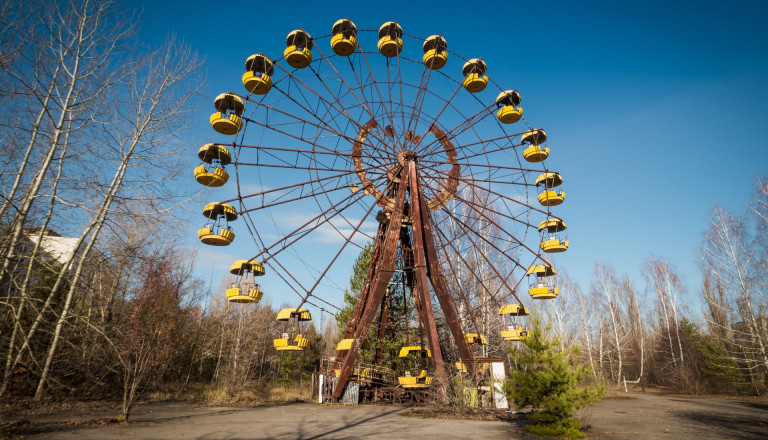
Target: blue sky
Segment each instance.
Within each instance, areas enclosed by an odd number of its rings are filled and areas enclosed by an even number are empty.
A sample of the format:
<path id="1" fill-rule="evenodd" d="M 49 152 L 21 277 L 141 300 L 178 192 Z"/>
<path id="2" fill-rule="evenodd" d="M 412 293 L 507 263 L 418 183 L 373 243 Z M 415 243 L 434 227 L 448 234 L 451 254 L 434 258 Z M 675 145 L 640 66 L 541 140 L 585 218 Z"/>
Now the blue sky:
<path id="1" fill-rule="evenodd" d="M 140 36 L 149 43 L 160 42 L 169 32 L 177 35 L 205 57 L 206 82 L 200 85 L 200 142 L 190 147 L 190 155 L 211 137 L 207 121 L 213 97 L 226 90 L 240 91 L 244 58 L 257 51 L 281 57 L 286 33 L 301 26 L 314 35 L 327 35 L 335 19 L 350 18 L 362 29 L 374 29 L 387 20 L 397 20 L 408 34 L 424 37 L 439 33 L 446 37 L 450 49 L 466 57 L 483 57 L 493 79 L 520 91 L 527 118 L 547 130 L 552 153 L 550 167 L 563 174 L 567 201 L 556 211 L 567 222 L 571 249 L 557 259 L 557 265 L 588 291 L 595 263 L 610 263 L 618 273 L 628 272 L 642 292 L 642 264 L 651 253 L 677 266 L 690 290 L 697 293 L 700 283 L 697 253 L 713 203 L 741 213 L 750 196 L 754 177 L 768 173 L 768 128 L 765 105 L 768 100 L 768 2 L 578 2 L 443 2 L 428 4 L 392 1 L 384 3 L 312 2 L 149 2 L 128 2 L 143 10 Z M 215 259 L 218 252 L 226 267 L 233 253 L 250 251 L 234 248 L 208 249 L 189 242 L 198 249 L 202 268 Z M 345 283 L 349 273 L 340 269 L 339 284 Z M 201 273 L 214 277 L 214 272 L 201 268 Z"/>

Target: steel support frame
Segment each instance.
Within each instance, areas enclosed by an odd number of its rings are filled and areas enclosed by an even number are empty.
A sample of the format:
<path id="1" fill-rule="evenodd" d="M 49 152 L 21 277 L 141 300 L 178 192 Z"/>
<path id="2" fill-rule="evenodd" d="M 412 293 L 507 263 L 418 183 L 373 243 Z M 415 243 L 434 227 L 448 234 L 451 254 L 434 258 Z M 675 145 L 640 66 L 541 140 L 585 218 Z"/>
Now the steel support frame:
<path id="1" fill-rule="evenodd" d="M 447 402 L 447 376 L 437 331 L 429 286 L 433 288 L 448 326 L 453 336 L 462 360 L 473 360 L 472 353 L 466 341 L 444 277 L 441 272 L 427 205 L 421 190 L 415 161 L 406 161 L 400 176 L 401 181 L 396 193 L 392 215 L 381 240 L 381 225 L 374 248 L 364 290 L 361 294 L 345 334 L 345 339 L 354 336 L 349 350 L 343 360 L 338 381 L 332 396 L 335 403 L 340 397 L 377 310 L 381 309 L 382 315 L 379 331 L 381 336 L 384 324 L 386 290 L 394 273 L 399 243 L 405 244 L 401 234 L 401 224 L 404 214 L 406 190 L 410 193 L 409 213 L 412 220 L 413 243 L 407 243 L 412 246 L 414 261 L 414 270 L 410 278 L 415 301 L 420 304 L 419 319 L 424 325 L 432 355 L 432 364 L 439 386 L 438 398 L 443 402 Z M 473 377 L 475 366 L 471 361 L 464 364 Z M 337 354 L 335 365 L 341 360 L 342 354 Z"/>

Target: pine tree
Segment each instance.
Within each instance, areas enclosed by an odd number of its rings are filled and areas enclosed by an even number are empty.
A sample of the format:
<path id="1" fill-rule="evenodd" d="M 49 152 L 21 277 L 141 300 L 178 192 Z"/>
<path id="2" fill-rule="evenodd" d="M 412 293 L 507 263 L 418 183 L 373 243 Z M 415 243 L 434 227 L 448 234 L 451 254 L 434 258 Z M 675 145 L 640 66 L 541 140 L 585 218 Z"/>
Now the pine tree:
<path id="1" fill-rule="evenodd" d="M 546 335 L 550 327 L 542 324 L 541 315 L 532 318 L 532 330 L 519 348 L 515 346 L 510 348 L 512 366 L 504 387 L 509 399 L 514 401 L 517 408 L 532 407 L 534 412 L 531 419 L 538 423 L 525 427 L 528 431 L 535 434 L 571 438 L 581 438 L 585 435 L 579 431 L 580 421 L 574 417 L 577 410 L 597 402 L 604 391 L 604 385 L 584 385 L 583 381 L 590 371 L 575 363 L 578 353 L 577 348 L 562 350 L 558 338 Z"/>
<path id="2" fill-rule="evenodd" d="M 349 289 L 345 289 L 344 296 L 344 306 L 336 315 L 336 319 L 339 329 L 340 337 L 342 337 L 350 320 L 359 296 L 363 289 L 371 259 L 373 246 L 373 243 L 368 243 L 361 251 L 354 263 L 352 276 L 350 278 L 350 285 Z"/>

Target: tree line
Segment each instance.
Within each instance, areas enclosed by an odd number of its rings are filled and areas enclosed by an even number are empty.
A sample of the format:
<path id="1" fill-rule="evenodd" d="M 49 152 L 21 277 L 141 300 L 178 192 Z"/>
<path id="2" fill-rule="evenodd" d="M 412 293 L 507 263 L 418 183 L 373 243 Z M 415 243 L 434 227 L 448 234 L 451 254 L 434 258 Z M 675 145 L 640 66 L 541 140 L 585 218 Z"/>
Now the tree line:
<path id="1" fill-rule="evenodd" d="M 564 274 L 561 278 L 561 296 L 545 305 L 544 310 L 564 348 L 574 345 L 582 346 L 581 361 L 591 367 L 595 375 L 621 389 L 627 389 L 629 384 L 663 386 L 685 393 L 737 392 L 764 395 L 768 384 L 768 266 L 768 248 L 765 234 L 768 227 L 768 177 L 755 178 L 752 200 L 744 213 L 736 214 L 715 206 L 710 213 L 700 249 L 699 262 L 702 274 L 701 291 L 692 291 L 682 281 L 673 263 L 654 256 L 647 257 L 643 271 L 646 290 L 638 292 L 635 280 L 617 274 L 614 268 L 606 264 L 597 264 L 589 291 L 585 292 Z"/>
<path id="2" fill-rule="evenodd" d="M 193 261 L 179 243 L 179 206 L 194 195 L 186 192 L 189 149 L 194 141 L 185 136 L 185 129 L 196 122 L 190 116 L 195 93 L 199 88 L 201 59 L 192 49 L 170 37 L 161 45 L 146 45 L 137 37 L 137 13 L 119 2 L 108 0 L 67 0 L 59 2 L 4 2 L 0 8 L 0 197 L 0 399 L 62 397 L 92 398 L 113 397 L 122 399 L 126 416 L 137 399 L 147 390 L 192 383 L 213 383 L 227 394 L 254 378 L 270 381 L 303 379 L 310 355 L 282 360 L 271 350 L 275 312 L 269 305 L 254 308 L 228 306 L 217 297 L 207 297 L 208 286 L 193 277 Z"/>

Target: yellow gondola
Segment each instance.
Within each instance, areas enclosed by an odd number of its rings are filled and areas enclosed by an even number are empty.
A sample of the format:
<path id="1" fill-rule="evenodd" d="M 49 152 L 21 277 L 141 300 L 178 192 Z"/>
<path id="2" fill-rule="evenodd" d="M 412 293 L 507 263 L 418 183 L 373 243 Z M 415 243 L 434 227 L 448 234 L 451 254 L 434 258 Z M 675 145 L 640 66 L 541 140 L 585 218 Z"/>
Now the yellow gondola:
<path id="1" fill-rule="evenodd" d="M 565 191 L 556 191 L 552 189 L 563 184 L 563 177 L 557 173 L 549 172 L 540 175 L 536 181 L 536 186 L 543 186 L 545 190 L 538 194 L 538 201 L 544 206 L 555 206 L 563 203 L 565 196 Z"/>
<path id="2" fill-rule="evenodd" d="M 303 337 L 301 322 L 311 321 L 311 315 L 309 311 L 305 309 L 293 308 L 284 308 L 279 311 L 276 318 L 277 321 L 287 323 L 283 326 L 285 331 L 288 327 L 292 333 L 296 335 L 295 337 L 286 331 L 282 332 L 282 337 L 273 340 L 275 348 L 280 351 L 300 351 L 309 346 L 309 340 Z M 291 340 L 296 343 L 291 344 Z"/>
<path id="3" fill-rule="evenodd" d="M 498 314 L 500 315 L 521 316 L 528 316 L 530 311 L 524 306 L 516 304 L 507 304 L 500 307 Z"/>
<path id="4" fill-rule="evenodd" d="M 229 175 L 223 167 L 231 162 L 231 155 L 228 149 L 222 145 L 209 143 L 202 146 L 198 151 L 198 156 L 203 163 L 194 169 L 194 175 L 197 182 L 207 186 L 215 187 L 219 187 L 223 185 L 228 181 Z"/>
<path id="5" fill-rule="evenodd" d="M 423 45 L 424 56 L 423 57 L 423 61 L 426 67 L 435 70 L 439 70 L 446 65 L 448 57 L 446 40 L 441 35 L 432 35 L 426 39 Z"/>
<path id="6" fill-rule="evenodd" d="M 349 350 L 351 347 L 352 342 L 354 339 L 349 338 L 351 339 L 343 339 L 338 343 L 336 347 L 336 351 L 340 351 Z M 361 346 L 361 348 L 365 349 L 370 348 L 370 346 L 366 339 L 364 340 Z"/>
<path id="7" fill-rule="evenodd" d="M 238 96 L 231 93 L 222 93 L 215 98 L 214 105 L 216 111 L 211 115 L 210 120 L 211 126 L 218 132 L 222 134 L 229 135 L 237 134 L 242 127 L 243 123 L 240 117 L 243 113 L 245 109 L 245 102 Z"/>
<path id="8" fill-rule="evenodd" d="M 550 264 L 537 264 L 529 267 L 526 273 L 526 276 L 535 275 L 535 280 L 529 283 L 529 295 L 534 299 L 551 299 L 556 297 L 559 293 L 559 289 L 555 287 L 550 278 L 554 276 L 556 273 L 555 269 Z"/>
<path id="9" fill-rule="evenodd" d="M 235 285 L 226 290 L 226 297 L 229 302 L 240 303 L 258 303 L 263 296 L 263 293 L 257 285 L 245 291 L 239 286 Z"/>
<path id="10" fill-rule="evenodd" d="M 499 94 L 496 99 L 496 105 L 500 107 L 497 113 L 497 117 L 503 124 L 511 124 L 520 120 L 523 114 L 523 109 L 519 106 L 521 102 L 520 94 L 515 90 L 507 90 Z"/>
<path id="11" fill-rule="evenodd" d="M 232 287 L 226 290 L 226 297 L 229 302 L 242 303 L 258 303 L 264 295 L 259 285 L 255 281 L 255 276 L 263 276 L 265 272 L 262 264 L 258 262 L 245 260 L 236 260 L 230 267 L 230 273 L 236 277 L 236 281 L 232 285 Z"/>
<path id="12" fill-rule="evenodd" d="M 480 334 L 468 333 L 464 335 L 464 337 L 465 341 L 469 344 L 487 345 L 487 340 L 485 336 Z"/>
<path id="13" fill-rule="evenodd" d="M 213 167 L 209 170 L 203 163 L 194 169 L 194 176 L 197 182 L 203 185 L 213 187 L 219 187 L 224 185 L 228 181 L 229 175 L 224 168 L 218 167 Z"/>
<path id="14" fill-rule="evenodd" d="M 403 34 L 402 28 L 395 21 L 390 21 L 383 24 L 378 31 L 379 40 L 377 46 L 380 53 L 386 57 L 395 57 L 403 50 L 403 42 L 402 38 Z"/>
<path id="15" fill-rule="evenodd" d="M 531 145 L 523 150 L 523 157 L 529 162 L 533 163 L 540 162 L 544 160 L 548 157 L 550 153 L 550 149 L 547 147 L 542 148 L 541 146 L 537 145 Z"/>
<path id="16" fill-rule="evenodd" d="M 354 52 L 357 46 L 357 29 L 354 23 L 348 19 L 341 19 L 333 23 L 331 45 L 333 52 L 340 56 L 349 56 Z"/>
<path id="17" fill-rule="evenodd" d="M 274 73 L 274 66 L 272 60 L 263 54 L 259 53 L 249 56 L 245 63 L 246 72 L 242 75 L 242 82 L 244 86 L 248 91 L 257 95 L 262 95 L 266 94 L 271 90 L 273 83 L 271 78 Z"/>
<path id="18" fill-rule="evenodd" d="M 421 352 L 422 354 L 426 354 L 426 357 L 431 357 L 431 352 L 429 347 L 415 346 L 403 346 L 399 352 L 399 357 L 406 357 L 412 352 Z"/>
<path id="19" fill-rule="evenodd" d="M 310 312 L 306 309 L 302 309 L 284 308 L 278 312 L 276 320 L 279 321 L 287 321 L 293 318 L 300 322 L 309 321 L 311 320 L 311 316 Z"/>
<path id="20" fill-rule="evenodd" d="M 540 162 L 546 159 L 550 153 L 550 149 L 547 147 L 543 147 L 539 144 L 546 142 L 547 136 L 544 130 L 536 129 L 524 133 L 521 137 L 521 144 L 530 144 L 523 152 L 523 157 L 529 162 L 535 163 L 536 162 Z"/>
<path id="21" fill-rule="evenodd" d="M 507 330 L 503 330 L 500 332 L 503 339 L 509 341 L 521 341 L 529 336 L 529 331 L 525 328 L 521 326 L 509 326 Z"/>
<path id="22" fill-rule="evenodd" d="M 422 369 L 418 376 L 411 376 L 410 372 L 406 372 L 406 375 L 402 377 L 398 377 L 398 381 L 401 386 L 406 389 L 422 389 L 427 388 L 432 384 L 433 378 L 427 375 L 427 371 Z"/>
<path id="23" fill-rule="evenodd" d="M 263 264 L 259 262 L 254 261 L 242 260 L 236 260 L 230 267 L 230 273 L 237 276 L 241 276 L 249 272 L 256 276 L 262 276 L 265 274 L 265 270 Z"/>
<path id="24" fill-rule="evenodd" d="M 202 243 L 217 246 L 224 246 L 228 245 L 234 240 L 235 234 L 231 230 L 227 223 L 236 220 L 237 216 L 236 210 L 229 204 L 213 202 L 205 206 L 203 210 L 203 215 L 208 219 L 213 220 L 213 224 L 208 223 L 198 231 L 198 237 Z"/>
<path id="25" fill-rule="evenodd" d="M 562 204 L 564 201 L 566 195 L 567 194 L 563 191 L 548 190 L 541 193 L 537 196 L 540 204 L 544 206 L 556 206 Z"/>
<path id="26" fill-rule="evenodd" d="M 490 365 L 488 362 L 484 362 L 475 364 L 476 373 L 482 374 L 488 370 Z M 459 372 L 464 373 L 468 372 L 466 364 L 463 362 L 455 362 L 455 366 Z"/>
<path id="27" fill-rule="evenodd" d="M 404 376 L 398 377 L 399 384 L 404 388 L 428 388 L 432 382 L 432 377 L 427 376 L 427 370 L 422 369 L 418 376 L 412 376 L 410 372 L 406 371 Z M 422 357 L 431 357 L 431 352 L 429 347 L 417 346 L 403 346 L 399 353 L 399 357 L 404 358 L 413 353 L 420 353 Z"/>
<path id="28" fill-rule="evenodd" d="M 273 344 L 275 348 L 279 351 L 301 351 L 309 346 L 309 339 L 304 338 L 303 335 L 299 334 L 293 339 L 294 344 L 290 344 L 291 341 L 288 335 L 284 334 L 282 338 L 273 339 Z"/>
<path id="29" fill-rule="evenodd" d="M 499 315 L 508 315 L 513 317 L 512 325 L 508 325 L 506 329 L 500 331 L 501 336 L 504 340 L 511 341 L 519 341 L 527 335 L 527 331 L 524 332 L 525 329 L 514 322 L 515 317 L 529 316 L 529 311 L 525 306 L 517 304 L 505 304 L 499 308 Z"/>
<path id="30" fill-rule="evenodd" d="M 546 219 L 539 224 L 538 229 L 541 234 L 541 240 L 540 247 L 544 252 L 551 253 L 557 253 L 566 251 L 569 246 L 569 241 L 557 234 L 566 230 L 567 228 L 564 222 L 560 219 Z"/>
<path id="31" fill-rule="evenodd" d="M 305 31 L 300 29 L 290 32 L 286 38 L 286 44 L 287 46 L 284 52 L 284 56 L 289 65 L 295 68 L 300 69 L 309 66 L 312 60 L 313 38 Z"/>
<path id="32" fill-rule="evenodd" d="M 471 93 L 477 93 L 483 91 L 487 86 L 489 79 L 487 75 L 486 76 L 487 67 L 486 63 L 480 59 L 476 58 L 475 59 L 471 59 L 465 63 L 462 69 L 462 74 L 464 75 L 464 79 L 462 85 L 465 89 Z"/>

